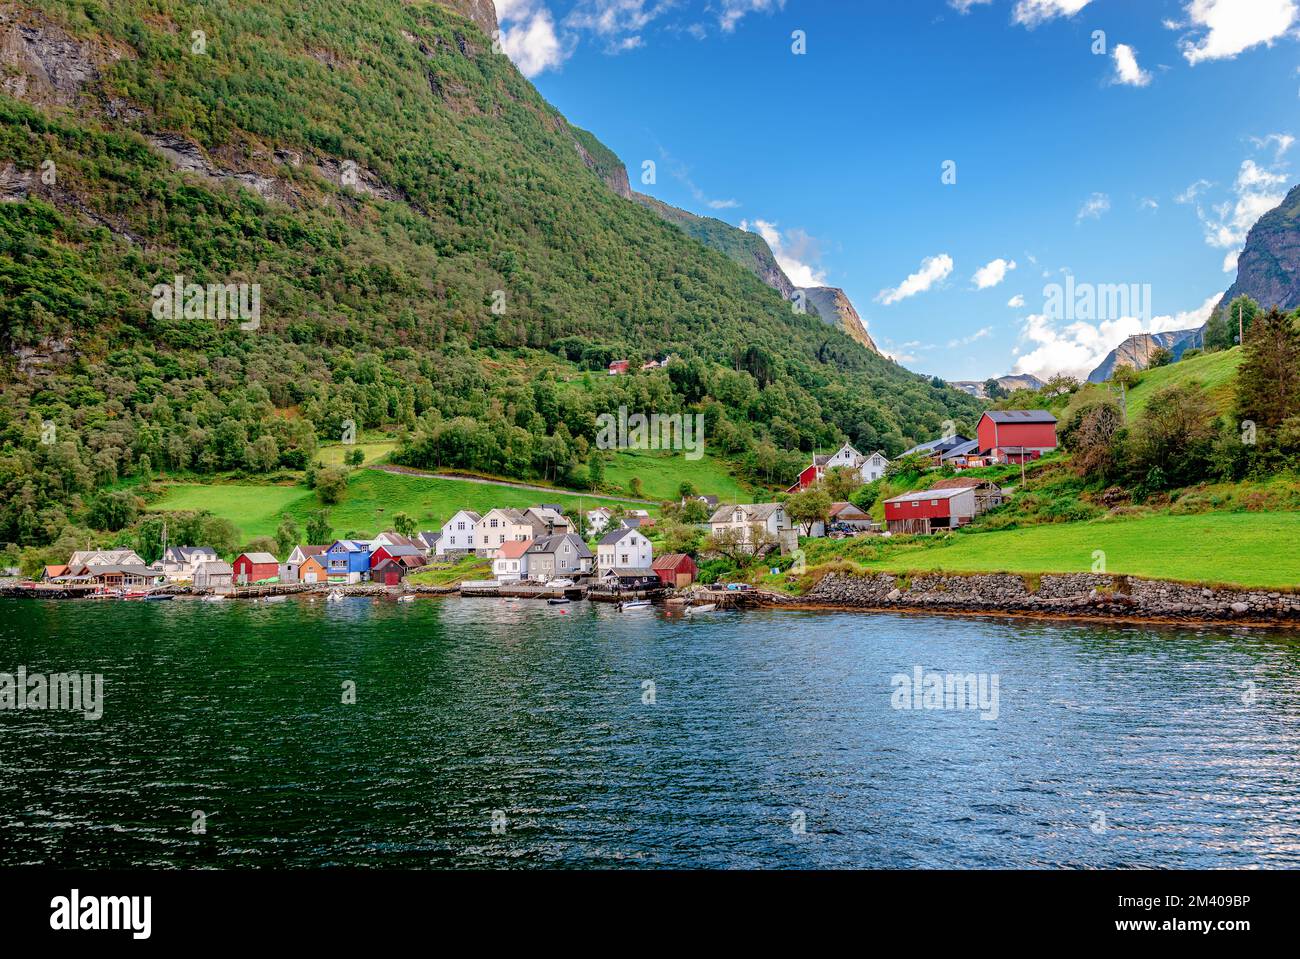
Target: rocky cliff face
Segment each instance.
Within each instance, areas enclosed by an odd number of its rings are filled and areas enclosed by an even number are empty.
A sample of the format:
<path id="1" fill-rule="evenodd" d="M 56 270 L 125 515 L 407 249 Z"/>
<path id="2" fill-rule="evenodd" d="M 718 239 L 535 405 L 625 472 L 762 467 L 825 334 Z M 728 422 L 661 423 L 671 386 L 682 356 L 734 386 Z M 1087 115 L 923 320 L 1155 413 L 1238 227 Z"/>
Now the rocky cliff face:
<path id="1" fill-rule="evenodd" d="M 472 21 L 482 30 L 484 34 L 491 38 L 499 27 L 496 11 L 493 0 L 437 0 L 440 4 L 448 8 Z"/>
<path id="2" fill-rule="evenodd" d="M 1149 366 L 1152 355 L 1159 349 L 1168 349 L 1176 360 L 1197 341 L 1200 330 L 1186 330 L 1147 334 L 1135 334 L 1127 339 L 1107 356 L 1103 361 L 1088 377 L 1088 382 L 1099 383 L 1109 380 L 1118 366 L 1126 365 L 1137 371 L 1145 370 Z"/>
<path id="3" fill-rule="evenodd" d="M 806 296 L 809 307 L 815 310 L 818 316 L 827 324 L 838 328 L 876 354 L 881 355 L 880 351 L 853 305 L 843 290 L 836 288 L 816 287 L 799 290 Z"/>
<path id="4" fill-rule="evenodd" d="M 1247 294 L 1265 309 L 1276 307 L 1288 312 L 1300 307 L 1300 186 L 1295 186 L 1280 206 L 1264 215 L 1250 231 L 1245 247 L 1239 259 L 1237 280 L 1225 295 L 1220 305 L 1225 305 L 1241 294 Z"/>

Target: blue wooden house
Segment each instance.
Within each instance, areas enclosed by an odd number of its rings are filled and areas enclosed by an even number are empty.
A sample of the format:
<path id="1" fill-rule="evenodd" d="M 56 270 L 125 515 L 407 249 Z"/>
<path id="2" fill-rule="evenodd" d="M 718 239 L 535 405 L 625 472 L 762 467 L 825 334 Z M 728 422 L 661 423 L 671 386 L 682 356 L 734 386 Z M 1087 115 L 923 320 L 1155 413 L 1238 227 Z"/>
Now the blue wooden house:
<path id="1" fill-rule="evenodd" d="M 328 581 L 342 583 L 358 583 L 369 576 L 371 549 L 370 543 L 345 540 L 338 540 L 329 547 L 323 558 Z"/>

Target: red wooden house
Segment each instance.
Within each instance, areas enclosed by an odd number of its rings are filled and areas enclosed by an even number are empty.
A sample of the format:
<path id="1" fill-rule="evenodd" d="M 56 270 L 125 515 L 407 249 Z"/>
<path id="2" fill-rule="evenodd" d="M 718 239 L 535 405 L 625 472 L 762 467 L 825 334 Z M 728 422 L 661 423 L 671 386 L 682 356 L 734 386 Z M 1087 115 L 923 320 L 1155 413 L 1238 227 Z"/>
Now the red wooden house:
<path id="1" fill-rule="evenodd" d="M 233 576 L 235 584 L 248 585 L 265 580 L 278 580 L 279 574 L 279 562 L 272 554 L 262 552 L 242 553 L 233 563 Z"/>
<path id="2" fill-rule="evenodd" d="M 654 572 L 665 586 L 672 588 L 684 588 L 693 584 L 698 576 L 698 567 L 690 556 L 683 554 L 667 554 L 654 560 L 652 567 Z"/>
<path id="3" fill-rule="evenodd" d="M 373 571 L 383 562 L 390 560 L 399 564 L 406 569 L 414 569 L 427 565 L 427 558 L 424 553 L 414 547 L 402 545 L 383 545 L 374 550 L 370 557 L 370 567 Z"/>
<path id="4" fill-rule="evenodd" d="M 984 412 L 977 427 L 977 435 L 980 452 L 997 462 L 1019 462 L 1026 459 L 1036 459 L 1045 453 L 1057 448 L 1056 419 L 1051 413 L 1044 410 L 1002 410 Z"/>
<path id="5" fill-rule="evenodd" d="M 630 360 L 615 360 L 609 364 L 608 372 L 611 376 L 627 374 L 630 368 Z"/>
<path id="6" fill-rule="evenodd" d="M 973 486 L 960 488 L 938 489 L 908 493 L 885 501 L 885 517 L 890 532 L 896 534 L 928 534 L 936 530 L 956 528 L 971 523 L 976 513 L 975 493 Z"/>

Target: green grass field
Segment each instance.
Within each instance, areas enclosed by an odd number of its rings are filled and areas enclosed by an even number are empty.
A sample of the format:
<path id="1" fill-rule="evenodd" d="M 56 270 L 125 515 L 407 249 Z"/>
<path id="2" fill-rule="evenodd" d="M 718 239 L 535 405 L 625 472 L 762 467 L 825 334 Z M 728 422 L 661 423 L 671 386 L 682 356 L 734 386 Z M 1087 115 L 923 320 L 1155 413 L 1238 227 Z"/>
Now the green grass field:
<path id="1" fill-rule="evenodd" d="M 620 451 L 609 458 L 605 473 L 605 483 L 609 489 L 631 496 L 630 483 L 634 476 L 640 478 L 644 498 L 660 501 L 679 499 L 678 489 L 682 482 L 690 482 L 700 495 L 716 495 L 724 502 L 751 502 L 751 496 L 728 471 L 725 463 L 708 455 L 694 461 L 688 460 L 679 452 Z"/>
<path id="2" fill-rule="evenodd" d="M 173 484 L 151 508 L 160 511 L 207 510 L 236 524 L 246 541 L 258 536 L 273 536 L 283 513 L 288 513 L 302 528 L 313 511 L 327 508 L 336 538 L 352 535 L 366 538 L 392 526 L 392 517 L 402 511 L 415 519 L 420 529 L 436 529 L 459 509 L 466 508 L 484 513 L 494 507 L 529 507 L 545 502 L 569 506 L 615 505 L 611 500 L 597 501 L 568 492 L 539 492 L 451 479 L 429 479 L 362 469 L 352 474 L 347 497 L 340 503 L 324 508 L 314 493 L 300 486 L 288 487 L 247 484 Z"/>
<path id="3" fill-rule="evenodd" d="M 921 571 L 1038 573 L 1045 572 L 1088 572 L 1093 569 L 1095 550 L 1105 553 L 1105 572 L 1153 578 L 1262 587 L 1300 587 L 1300 553 L 1294 546 L 1300 534 L 1300 513 L 1207 513 L 1187 516 L 1163 515 L 1133 519 L 1070 524 L 1052 524 L 1010 531 L 957 535 L 944 540 L 886 546 L 880 558 L 863 560 L 861 564 L 869 569 L 897 572 Z M 819 554 L 815 560 L 810 552 L 809 562 L 824 561 Z"/>
<path id="4" fill-rule="evenodd" d="M 1202 355 L 1141 373 L 1137 385 L 1127 394 L 1130 423 L 1140 422 L 1150 398 L 1163 388 L 1195 382 L 1208 391 L 1218 414 L 1229 413 L 1234 405 L 1236 372 L 1242 360 L 1242 350 L 1234 349 Z M 1101 384 L 1089 384 L 1075 394 L 1061 420 L 1066 422 L 1075 409 L 1108 397 L 1108 388 Z"/>
<path id="5" fill-rule="evenodd" d="M 343 465 L 345 455 L 353 449 L 361 449 L 365 457 L 363 464 L 369 465 L 382 461 L 396 448 L 398 442 L 391 440 L 362 440 L 351 446 L 345 446 L 341 444 L 334 444 L 322 446 L 318 449 L 317 459 L 326 466 L 334 466 Z"/>

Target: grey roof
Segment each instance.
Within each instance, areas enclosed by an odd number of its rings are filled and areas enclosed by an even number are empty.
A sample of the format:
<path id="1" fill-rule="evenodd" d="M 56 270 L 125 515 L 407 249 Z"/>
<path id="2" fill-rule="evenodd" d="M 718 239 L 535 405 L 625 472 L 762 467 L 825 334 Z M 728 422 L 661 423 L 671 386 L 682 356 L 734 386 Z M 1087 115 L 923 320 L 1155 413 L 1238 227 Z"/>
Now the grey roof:
<path id="1" fill-rule="evenodd" d="M 598 545 L 605 546 L 614 545 L 622 539 L 635 531 L 633 527 L 624 527 L 607 533 L 599 542 Z"/>
<path id="2" fill-rule="evenodd" d="M 606 577 L 613 576 L 619 578 L 658 578 L 658 574 L 651 568 L 615 568 L 608 571 L 605 575 Z"/>
<path id="3" fill-rule="evenodd" d="M 945 452 L 959 445 L 972 442 L 968 437 L 957 434 L 950 437 L 944 437 L 917 445 L 902 454 L 904 456 L 922 453 Z"/>
<path id="4" fill-rule="evenodd" d="M 582 539 L 574 534 L 561 534 L 536 540 L 528 550 L 526 555 L 541 554 L 554 554 L 561 549 L 565 541 L 569 541 L 574 546 L 576 555 L 580 558 L 593 558 L 593 554 Z"/>
<path id="5" fill-rule="evenodd" d="M 277 558 L 271 554 L 264 552 L 252 552 L 240 554 L 249 559 L 250 562 L 257 564 L 278 564 L 279 562 Z"/>
<path id="6" fill-rule="evenodd" d="M 1056 417 L 1046 410 L 1001 410 L 999 411 L 986 411 L 984 415 L 990 418 L 993 422 L 1001 424 L 1030 423 L 1057 423 Z"/>
<path id="7" fill-rule="evenodd" d="M 216 557 L 216 552 L 213 548 L 204 546 L 200 547 L 192 546 L 172 546 L 167 549 L 164 558 L 173 557 L 172 561 L 190 561 L 205 556 Z"/>
<path id="8" fill-rule="evenodd" d="M 971 491 L 972 487 L 960 487 L 948 489 L 935 489 L 911 492 L 886 500 L 885 503 L 946 499 L 950 499 Z"/>
<path id="9" fill-rule="evenodd" d="M 223 574 L 233 574 L 233 569 L 232 565 L 223 561 L 210 561 L 202 563 L 197 567 L 196 572 L 202 573 L 206 575 Z"/>
<path id="10" fill-rule="evenodd" d="M 416 547 L 401 545 L 393 545 L 381 547 L 390 557 L 409 556 L 424 556 L 423 551 Z"/>
<path id="11" fill-rule="evenodd" d="M 718 509 L 711 518 L 710 522 L 721 524 L 731 522 L 733 513 L 738 509 L 746 513 L 746 522 L 764 522 L 768 519 L 778 510 L 782 509 L 783 505 L 779 503 L 766 503 L 768 504 L 727 505 Z"/>
<path id="12" fill-rule="evenodd" d="M 952 447 L 942 454 L 942 458 L 947 458 L 968 455 L 979 452 L 979 442 L 975 439 Z"/>

